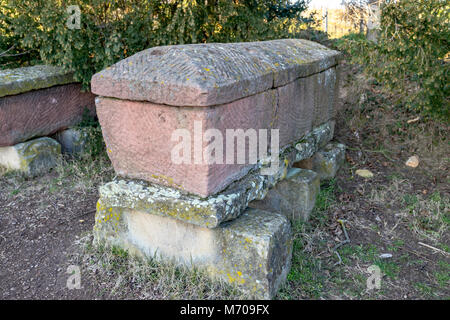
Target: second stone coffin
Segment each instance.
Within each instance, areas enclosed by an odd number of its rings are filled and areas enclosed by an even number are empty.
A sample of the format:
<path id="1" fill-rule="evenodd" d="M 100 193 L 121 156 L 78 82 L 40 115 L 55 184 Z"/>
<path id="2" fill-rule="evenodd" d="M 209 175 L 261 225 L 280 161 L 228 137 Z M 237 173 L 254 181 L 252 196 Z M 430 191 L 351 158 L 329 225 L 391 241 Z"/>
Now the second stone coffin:
<path id="1" fill-rule="evenodd" d="M 64 71 L 62 68 L 48 65 L 38 65 L 34 66 L 0 71 L 0 147 L 12 146 L 29 140 L 33 138 L 47 136 L 66 128 L 76 125 L 82 120 L 85 110 L 89 111 L 90 115 L 95 115 L 94 95 L 87 92 L 81 92 L 81 84 L 75 83 L 71 72 Z"/>
<path id="2" fill-rule="evenodd" d="M 293 145 L 314 128 L 328 121 L 333 117 L 338 75 L 337 68 L 339 53 L 314 42 L 296 39 L 287 39 L 249 43 L 183 45 L 151 48 L 134 55 L 95 75 L 92 80 L 92 92 L 100 96 L 96 99 L 97 111 L 110 158 L 117 173 L 125 177 L 141 179 L 172 187 L 204 197 L 217 193 L 244 176 L 254 167 L 254 163 L 227 163 L 226 159 L 236 157 L 238 146 L 227 153 L 226 145 L 229 141 L 223 141 L 223 154 L 216 163 L 207 162 L 205 157 L 212 129 L 227 138 L 227 130 L 243 129 L 240 133 L 235 131 L 237 139 L 244 137 L 248 129 L 261 130 L 279 129 L 279 148 Z M 184 157 L 190 160 L 175 164 L 172 155 L 181 142 L 191 142 Z M 173 136 L 177 129 L 183 129 L 190 134 L 189 139 Z"/>

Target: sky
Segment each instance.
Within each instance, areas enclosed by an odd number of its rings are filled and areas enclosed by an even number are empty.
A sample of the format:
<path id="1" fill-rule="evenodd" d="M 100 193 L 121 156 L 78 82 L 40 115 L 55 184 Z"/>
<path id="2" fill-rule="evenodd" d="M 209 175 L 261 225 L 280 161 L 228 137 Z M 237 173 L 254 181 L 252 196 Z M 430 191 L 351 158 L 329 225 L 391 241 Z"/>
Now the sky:
<path id="1" fill-rule="evenodd" d="M 335 8 L 340 6 L 342 2 L 342 0 L 311 0 L 310 5 L 310 7 L 322 7 Z"/>

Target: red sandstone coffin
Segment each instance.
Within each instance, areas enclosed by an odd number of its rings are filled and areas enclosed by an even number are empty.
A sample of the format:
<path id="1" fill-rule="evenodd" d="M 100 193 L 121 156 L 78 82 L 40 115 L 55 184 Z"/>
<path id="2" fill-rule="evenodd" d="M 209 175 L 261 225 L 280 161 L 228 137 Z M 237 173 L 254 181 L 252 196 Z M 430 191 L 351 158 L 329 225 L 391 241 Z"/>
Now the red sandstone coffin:
<path id="1" fill-rule="evenodd" d="M 340 54 L 319 44 L 305 40 L 288 39 L 249 43 L 183 45 L 151 48 L 136 54 L 95 75 L 92 79 L 92 92 L 100 96 L 96 99 L 97 111 L 110 158 L 117 173 L 126 177 L 142 179 L 174 187 L 203 197 L 219 192 L 253 168 L 255 164 L 208 164 L 204 160 L 195 162 L 194 156 L 198 151 L 193 140 L 191 150 L 192 162 L 177 164 L 172 161 L 171 153 L 179 142 L 171 139 L 174 129 L 187 129 L 193 136 L 199 125 L 203 133 L 210 129 L 218 129 L 225 138 L 227 129 L 279 129 L 279 142 L 281 148 L 296 142 L 313 128 L 330 120 L 334 114 L 334 102 L 337 95 L 338 61 Z M 210 142 L 206 140 L 200 142 L 203 152 Z"/>
<path id="2" fill-rule="evenodd" d="M 95 110 L 94 95 L 86 92 L 81 92 L 81 85 L 73 82 L 72 74 L 64 71 L 58 67 L 42 65 L 37 66 L 0 71 L 0 147 L 14 145 L 35 137 L 46 136 L 68 127 L 80 123 L 85 107 L 94 115 Z"/>

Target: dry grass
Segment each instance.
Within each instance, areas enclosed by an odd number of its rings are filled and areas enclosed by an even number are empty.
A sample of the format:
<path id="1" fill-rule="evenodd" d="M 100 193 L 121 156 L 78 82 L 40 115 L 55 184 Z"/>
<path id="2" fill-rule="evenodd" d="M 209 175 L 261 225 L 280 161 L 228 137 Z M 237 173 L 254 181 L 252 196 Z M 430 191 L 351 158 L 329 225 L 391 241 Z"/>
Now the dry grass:
<path id="1" fill-rule="evenodd" d="M 194 299 L 198 300 L 211 299 L 249 299 L 234 287 L 219 280 L 214 281 L 209 279 L 202 270 L 185 268 L 169 261 L 159 262 L 154 259 L 143 259 L 139 257 L 129 255 L 126 251 L 116 248 L 108 248 L 102 245 L 94 247 L 92 243 L 92 234 L 88 234 L 76 242 L 76 253 L 72 257 L 72 263 L 83 267 L 82 273 L 87 275 L 101 293 L 101 298 L 114 299 Z"/>

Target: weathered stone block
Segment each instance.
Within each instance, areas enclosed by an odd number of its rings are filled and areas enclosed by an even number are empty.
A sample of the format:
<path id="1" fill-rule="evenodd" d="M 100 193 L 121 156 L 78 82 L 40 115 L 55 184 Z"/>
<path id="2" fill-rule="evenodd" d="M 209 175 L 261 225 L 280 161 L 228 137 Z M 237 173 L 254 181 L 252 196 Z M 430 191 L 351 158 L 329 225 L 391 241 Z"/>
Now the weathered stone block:
<path id="1" fill-rule="evenodd" d="M 80 128 L 75 129 L 74 127 L 69 129 L 63 130 L 55 134 L 54 137 L 61 145 L 62 153 L 73 155 L 83 155 L 87 150 L 88 145 L 89 141 L 89 134 L 84 129 Z"/>
<path id="2" fill-rule="evenodd" d="M 289 170 L 285 179 L 277 184 L 274 188 L 270 189 L 264 199 L 250 202 L 249 207 L 255 208 L 267 211 L 281 213 L 293 221 L 300 219 L 304 221 L 307 221 L 314 207 L 317 196 L 320 190 L 320 180 L 318 174 L 310 170 L 295 168 Z"/>
<path id="3" fill-rule="evenodd" d="M 0 147 L 0 164 L 10 170 L 15 170 L 23 172 L 27 175 L 34 176 L 47 172 L 56 165 L 58 157 L 61 153 L 61 147 L 58 142 L 50 138 L 45 137 L 32 140 L 12 146 L 6 147 Z"/>
<path id="4" fill-rule="evenodd" d="M 31 67 L 0 71 L 0 118 L 0 146 L 11 146 L 35 137 L 50 135 L 62 129 L 75 125 L 81 121 L 83 113 L 86 107 L 93 115 L 95 112 L 95 101 L 93 93 L 81 92 L 81 85 L 74 83 L 71 73 L 63 72 L 60 68 L 48 66 Z"/>
<path id="5" fill-rule="evenodd" d="M 96 99 L 97 111 L 110 158 L 117 173 L 128 178 L 141 179 L 174 187 L 204 197 L 220 192 L 255 168 L 255 163 L 233 164 L 225 162 L 231 152 L 235 158 L 239 144 L 231 151 L 225 148 L 227 141 L 223 141 L 223 163 L 207 163 L 204 153 L 211 141 L 203 137 L 214 128 L 225 138 L 227 130 L 241 129 L 240 138 L 250 129 L 261 130 L 280 129 L 280 149 L 293 144 L 317 127 L 329 121 L 333 117 L 336 92 L 337 67 L 340 53 L 309 41 L 296 39 L 247 43 L 208 44 L 156 47 L 143 51 L 112 66 L 95 75 L 92 80 L 92 91 L 102 97 Z M 189 162 L 173 163 L 172 152 L 181 140 L 171 138 L 174 131 L 181 128 L 191 133 Z M 200 159 L 195 159 L 196 149 L 200 149 Z M 248 150 L 244 144 L 241 149 Z M 199 145 L 195 140 L 200 137 Z"/>
<path id="6" fill-rule="evenodd" d="M 225 223 L 214 229 L 203 228 L 174 219 L 134 209 L 111 205 L 107 199 L 100 198 L 97 207 L 96 221 L 94 229 L 95 243 L 104 243 L 109 246 L 117 246 L 127 250 L 132 254 L 160 260 L 173 260 L 176 264 L 205 269 L 212 278 L 221 279 L 233 284 L 254 298 L 270 299 L 275 295 L 280 285 L 285 279 L 290 268 L 292 249 L 292 234 L 289 221 L 283 215 L 252 209 L 248 210 L 238 218 L 230 222 Z"/>
<path id="7" fill-rule="evenodd" d="M 334 178 L 339 168 L 341 167 L 345 160 L 345 145 L 338 143 L 329 143 L 313 157 L 313 170 L 318 173 L 321 180 L 326 180 Z"/>

